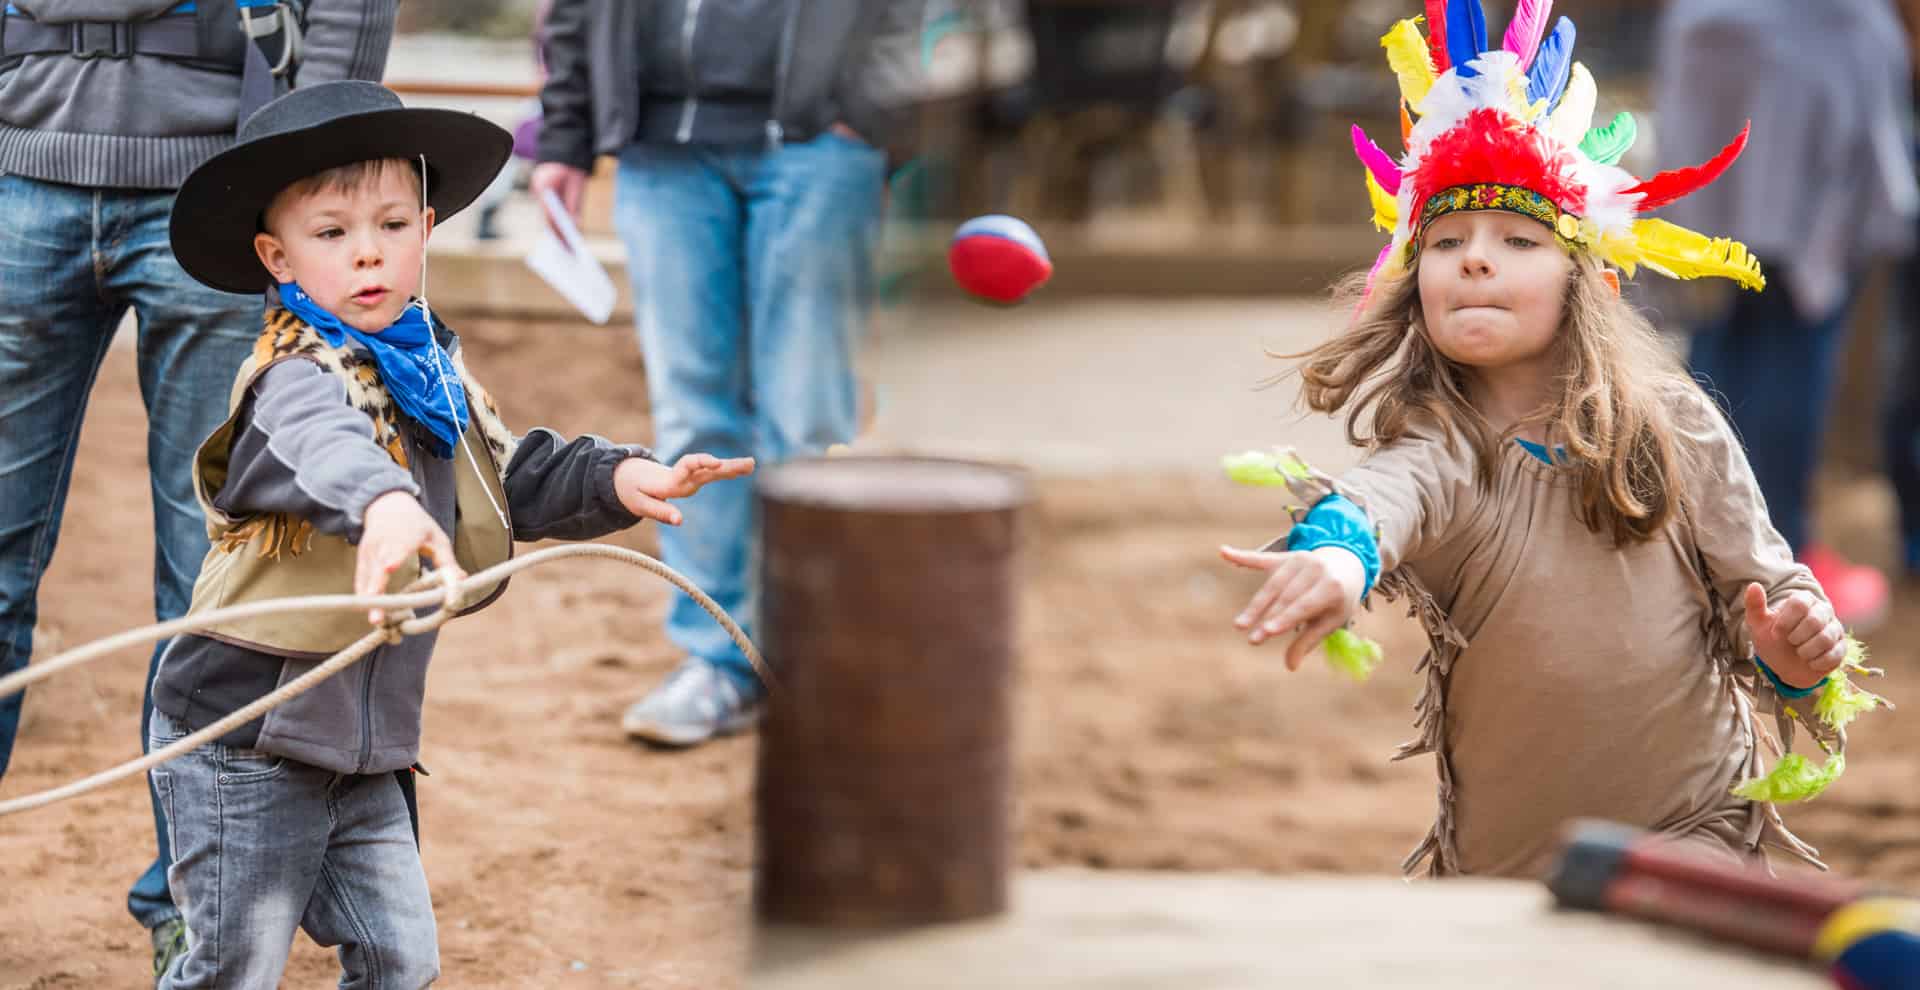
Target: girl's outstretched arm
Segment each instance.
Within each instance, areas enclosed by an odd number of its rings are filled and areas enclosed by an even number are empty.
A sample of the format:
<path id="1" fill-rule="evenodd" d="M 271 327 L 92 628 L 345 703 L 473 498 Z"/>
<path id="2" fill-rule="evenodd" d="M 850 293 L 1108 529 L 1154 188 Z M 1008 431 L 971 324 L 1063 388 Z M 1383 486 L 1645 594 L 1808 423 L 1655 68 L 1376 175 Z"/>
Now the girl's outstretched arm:
<path id="1" fill-rule="evenodd" d="M 1297 670 L 1308 653 L 1325 637 L 1352 619 L 1365 589 L 1365 567 L 1357 555 L 1341 547 L 1327 546 L 1307 551 L 1268 552 L 1221 546 L 1221 557 L 1239 566 L 1268 572 L 1268 576 L 1235 620 L 1235 626 L 1248 632 L 1250 642 L 1257 644 L 1300 627 L 1300 633 L 1288 644 L 1285 660 L 1288 670 Z"/>

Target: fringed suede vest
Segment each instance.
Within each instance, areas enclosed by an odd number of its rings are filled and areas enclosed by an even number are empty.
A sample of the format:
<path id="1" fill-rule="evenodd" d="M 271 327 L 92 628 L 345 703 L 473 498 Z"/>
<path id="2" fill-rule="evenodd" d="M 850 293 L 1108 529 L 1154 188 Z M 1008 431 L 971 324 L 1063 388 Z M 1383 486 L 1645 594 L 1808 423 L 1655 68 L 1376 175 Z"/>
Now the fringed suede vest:
<path id="1" fill-rule="evenodd" d="M 273 365 L 291 359 L 311 360 L 341 380 L 352 405 L 370 418 L 375 440 L 401 468 L 410 468 L 409 446 L 399 427 L 399 412 L 368 355 L 328 345 L 312 328 L 283 308 L 271 308 L 266 314 L 264 331 L 236 375 L 227 418 L 198 449 L 193 467 L 194 489 L 206 517 L 211 545 L 194 589 L 190 613 L 285 597 L 351 593 L 358 549 L 341 537 L 317 532 L 308 521 L 280 513 L 232 518 L 215 506 L 214 499 L 226 482 L 231 447 L 238 431 L 241 405 L 253 384 Z M 512 535 L 500 517 L 508 505 L 502 479 L 515 443 L 489 397 L 470 376 L 456 348 L 451 359 L 468 394 L 469 426 L 455 455 L 457 524 L 450 536 L 459 566 L 471 575 L 512 557 Z M 224 622 L 200 634 L 274 655 L 301 658 L 322 658 L 346 647 L 369 631 L 365 610 L 345 609 L 335 612 L 284 613 Z M 417 558 L 397 569 L 388 587 L 397 592 L 420 576 Z M 505 589 L 505 580 L 488 590 L 462 614 L 484 608 Z"/>

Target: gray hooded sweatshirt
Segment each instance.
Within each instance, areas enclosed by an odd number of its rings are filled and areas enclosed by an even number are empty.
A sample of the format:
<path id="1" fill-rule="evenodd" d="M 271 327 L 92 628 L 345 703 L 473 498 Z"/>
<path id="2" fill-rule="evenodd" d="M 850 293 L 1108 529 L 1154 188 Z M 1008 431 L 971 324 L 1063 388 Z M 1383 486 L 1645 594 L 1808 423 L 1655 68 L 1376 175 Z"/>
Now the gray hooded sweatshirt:
<path id="1" fill-rule="evenodd" d="M 310 522 L 316 530 L 358 543 L 366 507 L 381 494 L 399 490 L 414 495 L 444 531 L 452 533 L 457 518 L 454 462 L 431 454 L 418 424 L 401 417 L 411 468 L 402 468 L 371 437 L 367 416 L 351 405 L 342 381 L 310 360 L 288 360 L 270 367 L 252 386 L 230 451 L 227 480 L 215 498 L 216 506 L 233 517 L 282 512 Z M 429 632 L 376 648 L 365 658 L 279 708 L 218 740 L 226 746 L 253 748 L 339 773 L 374 773 L 407 768 L 418 759 L 426 673 L 438 634 Z M 639 446 L 613 444 L 592 435 L 566 440 L 550 430 L 537 429 L 521 438 L 504 474 L 507 513 L 515 541 L 591 539 L 638 523 L 614 495 L 614 467 L 631 456 L 651 456 Z M 176 638 L 162 659 L 153 688 L 154 706 L 190 729 L 202 728 L 318 665 L 321 660 L 285 658 L 202 635 Z M 436 327 L 450 352 L 459 344 L 443 327 Z"/>
<path id="2" fill-rule="evenodd" d="M 63 184 L 112 188 L 174 190 L 196 166 L 234 143 L 242 82 L 237 74 L 157 56 L 79 58 L 69 54 L 36 54 L 0 61 L 0 171 Z M 300 85 L 351 78 L 378 81 L 384 72 L 397 0 L 308 0 L 303 58 L 294 77 Z M 180 0 L 10 0 L 13 7 L 42 23 L 142 21 L 178 8 Z"/>

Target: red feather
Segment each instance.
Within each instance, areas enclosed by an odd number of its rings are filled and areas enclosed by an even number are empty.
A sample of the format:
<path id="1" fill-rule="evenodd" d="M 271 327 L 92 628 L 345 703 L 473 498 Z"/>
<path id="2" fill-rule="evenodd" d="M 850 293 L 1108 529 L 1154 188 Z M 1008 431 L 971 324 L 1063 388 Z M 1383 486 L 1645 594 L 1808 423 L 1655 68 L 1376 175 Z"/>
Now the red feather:
<path id="1" fill-rule="evenodd" d="M 1637 208 L 1642 213 L 1677 200 L 1715 181 L 1742 153 L 1747 143 L 1751 127 L 1750 120 L 1736 138 L 1705 164 L 1693 167 L 1663 171 L 1625 190 L 1627 194 L 1639 193 L 1643 196 Z"/>
<path id="2" fill-rule="evenodd" d="M 1428 46 L 1436 75 L 1445 73 L 1449 67 L 1447 48 L 1446 12 L 1448 0 L 1425 0 L 1425 7 L 1428 30 Z"/>
<path id="3" fill-rule="evenodd" d="M 1586 190 L 1575 174 L 1575 161 L 1571 153 L 1537 129 L 1522 125 L 1497 109 L 1483 108 L 1471 111 L 1461 123 L 1433 140 L 1417 167 L 1403 176 L 1403 182 L 1413 182 L 1415 217 L 1434 193 L 1457 186 L 1491 183 L 1523 187 L 1541 193 L 1565 211 L 1579 216 L 1585 213 Z"/>

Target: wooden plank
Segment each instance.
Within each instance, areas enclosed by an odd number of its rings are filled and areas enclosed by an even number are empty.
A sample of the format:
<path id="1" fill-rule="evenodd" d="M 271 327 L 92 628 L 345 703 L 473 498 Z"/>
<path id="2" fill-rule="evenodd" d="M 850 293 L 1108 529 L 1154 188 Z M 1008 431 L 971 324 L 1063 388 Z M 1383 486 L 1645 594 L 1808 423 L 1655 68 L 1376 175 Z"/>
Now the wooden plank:
<path id="1" fill-rule="evenodd" d="M 1746 990 L 1815 990 L 1829 985 L 1816 970 L 1631 921 L 1554 909 L 1546 889 L 1529 883 L 1475 880 L 1409 883 L 1390 877 L 1275 877 L 1221 874 L 1143 874 L 1059 870 L 1018 875 L 1013 913 L 991 921 L 889 933 L 850 934 L 791 928 L 762 928 L 756 935 L 748 984 L 758 990 L 971 990 L 982 987 L 1063 990 L 1166 987 L 1181 990 L 1248 990 L 1293 987 L 1365 987 L 1371 990 L 1462 990 L 1494 987 L 1604 988 L 1738 986 Z"/>
<path id="2" fill-rule="evenodd" d="M 475 98 L 523 100 L 539 96 L 540 86 L 532 83 L 520 84 L 414 79 L 389 80 L 384 80 L 383 85 L 399 94 L 406 95 L 451 98 Z"/>

